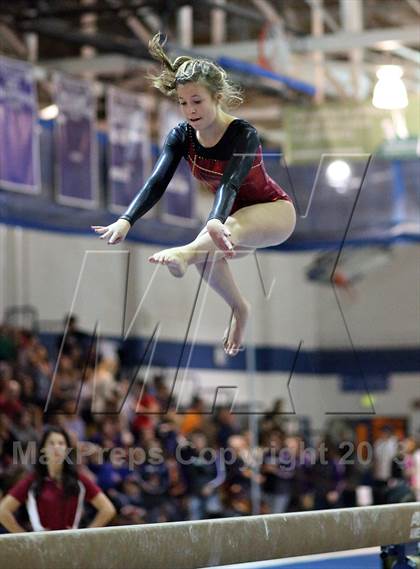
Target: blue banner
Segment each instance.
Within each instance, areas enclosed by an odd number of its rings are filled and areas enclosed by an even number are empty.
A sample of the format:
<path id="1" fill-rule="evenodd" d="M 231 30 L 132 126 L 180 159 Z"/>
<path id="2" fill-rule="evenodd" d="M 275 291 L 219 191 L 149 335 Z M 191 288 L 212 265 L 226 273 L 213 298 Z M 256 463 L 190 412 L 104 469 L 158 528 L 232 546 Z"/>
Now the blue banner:
<path id="1" fill-rule="evenodd" d="M 162 216 L 165 221 L 176 223 L 196 225 L 196 214 L 195 189 L 196 183 L 185 160 L 181 160 L 176 172 L 165 193 L 163 199 Z M 174 105 L 168 101 L 164 101 L 160 104 L 159 113 L 159 121 L 160 137 L 161 147 L 170 130 L 180 122 L 184 120 L 182 116 Z"/>
<path id="2" fill-rule="evenodd" d="M 95 131 L 96 115 L 96 99 L 92 83 L 56 74 L 54 76 L 55 99 L 59 112 L 55 125 L 56 181 L 56 197 L 58 202 L 69 205 L 83 207 L 98 207 L 98 160 Z"/>
<path id="3" fill-rule="evenodd" d="M 150 173 L 152 164 L 150 130 L 150 113 L 151 101 L 149 97 L 128 92 L 113 87 L 108 90 L 107 97 L 107 116 L 109 137 L 108 152 L 108 174 L 109 206 L 111 210 L 120 213 L 125 210 L 144 183 Z"/>
<path id="4" fill-rule="evenodd" d="M 10 190 L 16 190 L 35 194 L 40 191 L 40 166 L 39 141 L 37 123 L 37 107 L 36 88 L 33 75 L 33 67 L 27 63 L 7 58 L 0 57 L 0 188 Z"/>

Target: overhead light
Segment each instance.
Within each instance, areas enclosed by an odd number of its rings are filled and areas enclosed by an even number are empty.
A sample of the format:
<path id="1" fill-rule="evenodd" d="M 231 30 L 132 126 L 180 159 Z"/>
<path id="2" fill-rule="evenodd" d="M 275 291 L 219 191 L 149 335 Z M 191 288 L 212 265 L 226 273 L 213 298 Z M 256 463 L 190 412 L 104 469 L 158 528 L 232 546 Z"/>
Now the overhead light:
<path id="1" fill-rule="evenodd" d="M 402 79 L 403 71 L 400 66 L 392 65 L 384 65 L 377 72 L 378 81 L 374 89 L 372 104 L 377 108 L 389 110 L 404 109 L 408 104 L 407 90 Z"/>
<path id="2" fill-rule="evenodd" d="M 58 105 L 52 104 L 46 107 L 45 107 L 39 111 L 39 117 L 44 120 L 52 120 L 58 117 L 59 111 L 59 110 L 57 106 Z"/>
<path id="3" fill-rule="evenodd" d="M 339 193 L 343 193 L 347 190 L 349 181 L 351 176 L 351 169 L 348 163 L 342 160 L 335 160 L 328 165 L 326 172 L 326 177 L 328 182 L 330 186 L 334 187 Z"/>
<path id="4" fill-rule="evenodd" d="M 397 41 L 393 40 L 385 40 L 383 41 L 378 43 L 375 47 L 376 47 L 384 51 L 393 51 L 398 49 L 401 47 L 401 43 Z"/>

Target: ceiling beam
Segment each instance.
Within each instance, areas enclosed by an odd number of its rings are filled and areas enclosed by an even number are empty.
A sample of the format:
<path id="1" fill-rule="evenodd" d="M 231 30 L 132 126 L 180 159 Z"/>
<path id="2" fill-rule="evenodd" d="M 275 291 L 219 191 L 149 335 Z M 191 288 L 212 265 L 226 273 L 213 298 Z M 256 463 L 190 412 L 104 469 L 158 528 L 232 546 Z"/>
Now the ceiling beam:
<path id="1" fill-rule="evenodd" d="M 153 34 L 149 32 L 149 31 L 140 19 L 132 15 L 128 16 L 124 18 L 126 24 L 131 30 L 136 37 L 147 47 L 149 41 L 152 37 Z"/>
<path id="2" fill-rule="evenodd" d="M 216 8 L 224 11 L 229 14 L 241 17 L 241 18 L 250 20 L 258 22 L 262 24 L 266 22 L 266 18 L 262 15 L 256 11 L 251 9 L 240 6 L 230 2 L 226 3 L 219 0 L 196 0 L 190 4 L 194 5 L 203 5 L 212 8 Z"/>
<path id="3" fill-rule="evenodd" d="M 340 12 L 342 29 L 353 35 L 360 35 L 363 30 L 363 7 L 362 0 L 353 0 L 349 3 L 348 0 L 340 0 Z M 364 50 L 359 45 L 355 41 L 348 53 L 350 63 L 352 82 L 351 80 L 353 97 L 357 100 L 361 99 L 361 93 L 360 82 L 363 69 L 362 68 L 364 56 Z"/>
<path id="4" fill-rule="evenodd" d="M 261 13 L 265 17 L 266 21 L 273 25 L 275 25 L 283 27 L 283 20 L 272 5 L 266 0 L 252 0 L 253 4 L 258 8 Z"/>
<path id="5" fill-rule="evenodd" d="M 150 30 L 157 30 L 153 33 L 156 33 L 159 29 L 159 24 L 156 28 L 150 25 L 150 18 L 148 18 L 149 21 L 146 20 L 147 15 L 146 13 L 142 14 L 142 20 L 139 19 L 138 15 L 131 12 L 127 12 L 121 11 L 118 15 L 125 23 L 135 36 L 146 46 L 148 46 L 148 43 L 151 38 L 153 34 L 144 24 L 145 20 L 149 25 Z M 114 0 L 106 0 L 108 5 L 112 6 Z"/>
<path id="6" fill-rule="evenodd" d="M 152 60 L 147 48 L 141 42 L 136 39 L 126 39 L 99 33 L 91 34 L 82 32 L 77 29 L 70 27 L 67 23 L 60 20 L 51 19 L 51 20 L 30 21 L 22 22 L 19 27 L 23 32 L 32 31 L 44 36 L 53 38 L 77 45 L 88 45 L 96 48 L 101 51 L 120 53 L 131 56 Z"/>
<path id="7" fill-rule="evenodd" d="M 212 44 L 220 44 L 226 41 L 226 12 L 222 10 L 218 7 L 219 8 L 212 8 L 210 12 L 210 35 Z M 225 4 L 226 0 L 219 0 L 219 3 Z"/>
<path id="8" fill-rule="evenodd" d="M 392 41 L 388 42 L 382 42 L 381 46 L 374 51 L 387 52 L 392 53 L 392 54 L 407 60 L 415 63 L 420 67 L 420 51 L 413 49 L 407 47 L 402 45 L 399 42 Z"/>
<path id="9" fill-rule="evenodd" d="M 4 41 L 12 51 L 18 56 L 22 58 L 26 59 L 28 55 L 28 47 L 21 40 L 13 30 L 4 23 L 0 22 L 0 39 L 2 43 L 2 50 L 3 52 L 5 47 L 3 43 Z"/>
<path id="10" fill-rule="evenodd" d="M 318 0 L 305 0 L 305 1 L 308 5 L 312 7 L 315 5 L 317 6 L 321 14 L 325 24 L 334 32 L 338 31 L 341 27 L 339 25 L 329 13 L 326 8 L 319 4 Z"/>
<path id="11" fill-rule="evenodd" d="M 326 34 L 321 38 L 313 38 L 309 37 L 293 39 L 291 42 L 291 50 L 298 52 L 309 52 L 315 49 L 319 49 L 325 52 L 344 52 L 352 49 L 356 44 L 359 48 L 374 47 L 384 41 L 394 40 L 409 44 L 420 44 L 419 30 L 418 26 L 404 26 L 404 27 L 367 30 L 360 32 L 339 32 L 332 34 Z"/>
<path id="12" fill-rule="evenodd" d="M 419 15 L 420 15 L 420 0 L 406 0 L 406 1 L 415 12 Z"/>
<path id="13" fill-rule="evenodd" d="M 334 53 L 347 52 L 356 45 L 361 48 L 374 47 L 378 47 L 381 43 L 389 41 L 397 41 L 404 44 L 417 45 L 420 43 L 419 36 L 419 30 L 417 26 L 405 26 L 403 27 L 368 30 L 359 33 L 339 32 L 332 34 L 325 34 L 319 38 L 308 36 L 301 38 L 290 38 L 289 42 L 291 50 L 298 53 L 308 53 L 318 50 L 328 53 Z M 214 57 L 222 54 L 247 60 L 251 60 L 256 59 L 258 51 L 258 45 L 257 41 L 244 41 L 240 42 L 233 42 L 216 45 L 203 45 L 197 46 L 202 52 Z"/>
<path id="14" fill-rule="evenodd" d="M 418 66 L 420 66 L 420 51 L 405 47 L 406 46 L 401 46 L 392 51 L 394 52 L 393 53 L 398 56 L 404 59 L 414 62 Z"/>
<path id="15" fill-rule="evenodd" d="M 325 78 L 325 54 L 320 50 L 314 50 L 310 56 L 313 60 L 314 68 L 313 72 L 316 91 L 314 99 L 316 104 L 318 105 L 323 103 L 325 99 L 325 89 L 326 83 Z M 324 34 L 324 21 L 322 9 L 323 8 L 322 4 L 323 0 L 314 0 L 310 3 L 311 11 L 311 27 L 312 37 L 321 38 Z"/>
<path id="16" fill-rule="evenodd" d="M 193 45 L 193 36 L 194 38 L 193 29 L 194 29 L 193 22 L 193 7 L 189 5 L 180 7 L 176 14 L 176 18 L 177 42 L 181 47 L 186 48 L 191 48 Z"/>

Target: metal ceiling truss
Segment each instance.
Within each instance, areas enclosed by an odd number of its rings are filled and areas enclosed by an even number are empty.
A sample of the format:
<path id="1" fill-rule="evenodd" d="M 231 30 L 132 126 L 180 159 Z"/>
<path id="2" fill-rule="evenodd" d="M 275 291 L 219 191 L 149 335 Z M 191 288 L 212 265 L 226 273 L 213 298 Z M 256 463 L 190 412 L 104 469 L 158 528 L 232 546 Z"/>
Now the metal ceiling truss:
<path id="1" fill-rule="evenodd" d="M 223 0 L 130 0 L 98 0 L 91 5 L 83 5 L 78 1 L 73 0 L 61 2 L 37 2 L 26 8 L 20 2 L 0 8 L 0 25 L 10 46 L 21 57 L 26 47 L 24 41 L 19 45 L 15 40 L 19 39 L 12 29 L 17 29 L 24 33 L 33 33 L 81 46 L 91 46 L 103 54 L 120 54 L 127 57 L 127 65 L 122 66 L 122 72 L 135 68 L 134 60 L 150 61 L 151 57 L 146 47 L 147 41 L 156 30 L 156 26 L 151 26 L 148 17 L 152 15 L 157 26 L 162 16 L 175 13 L 184 6 L 204 7 L 263 24 L 272 21 L 269 11 L 277 16 L 276 8 L 267 0 L 255 0 L 246 7 Z M 346 54 L 354 48 L 390 51 L 395 55 L 416 63 L 420 60 L 419 52 L 406 46 L 419 44 L 419 34 L 417 25 L 356 31 L 343 30 L 322 4 L 321 0 L 304 0 L 309 7 L 317 6 L 321 11 L 324 22 L 334 33 L 300 37 L 294 33 L 286 36 L 290 50 L 295 56 L 306 56 L 315 52 L 323 54 Z M 167 47 L 171 53 L 217 58 L 221 56 L 235 57 L 242 60 L 255 61 L 258 51 L 258 41 L 242 41 L 205 45 L 201 44 L 195 48 L 181 48 L 173 42 L 168 42 Z M 132 31 L 136 38 L 129 38 L 98 32 L 89 34 L 68 23 L 64 18 L 82 16 L 86 14 L 96 14 L 100 19 L 117 15 Z M 276 92 L 290 97 L 290 90 L 280 84 L 258 78 L 258 85 L 267 92 Z M 344 91 L 338 80 L 326 68 L 326 76 L 337 92 L 343 95 Z M 420 0 L 406 0 L 415 12 L 420 11 Z M 246 73 L 236 73 L 244 85 L 249 79 Z M 275 21 L 283 23 L 283 29 L 288 29 L 282 17 L 279 13 Z M 115 73 L 115 60 L 108 60 L 112 69 L 111 73 Z M 106 58 L 99 67 L 106 74 Z M 78 67 L 73 58 L 71 66 Z M 250 83 L 255 87 L 255 76 Z M 1 22 L 1 16 L 8 26 Z M 80 67 L 84 65 L 82 57 Z"/>

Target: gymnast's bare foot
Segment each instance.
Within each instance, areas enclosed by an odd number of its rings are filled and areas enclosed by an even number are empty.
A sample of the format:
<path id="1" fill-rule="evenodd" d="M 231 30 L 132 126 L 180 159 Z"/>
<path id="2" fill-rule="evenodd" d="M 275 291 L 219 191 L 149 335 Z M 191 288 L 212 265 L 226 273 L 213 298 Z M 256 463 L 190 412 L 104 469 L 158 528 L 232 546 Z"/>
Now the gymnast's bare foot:
<path id="1" fill-rule="evenodd" d="M 166 265 L 173 276 L 180 278 L 184 275 L 188 267 L 188 261 L 187 254 L 183 252 L 181 248 L 172 248 L 158 252 L 151 256 L 148 260 L 152 263 Z"/>
<path id="2" fill-rule="evenodd" d="M 234 308 L 230 326 L 226 331 L 223 342 L 225 353 L 230 356 L 234 356 L 238 354 L 238 352 L 244 349 L 242 344 L 246 326 L 251 306 L 245 299 L 240 306 Z"/>

